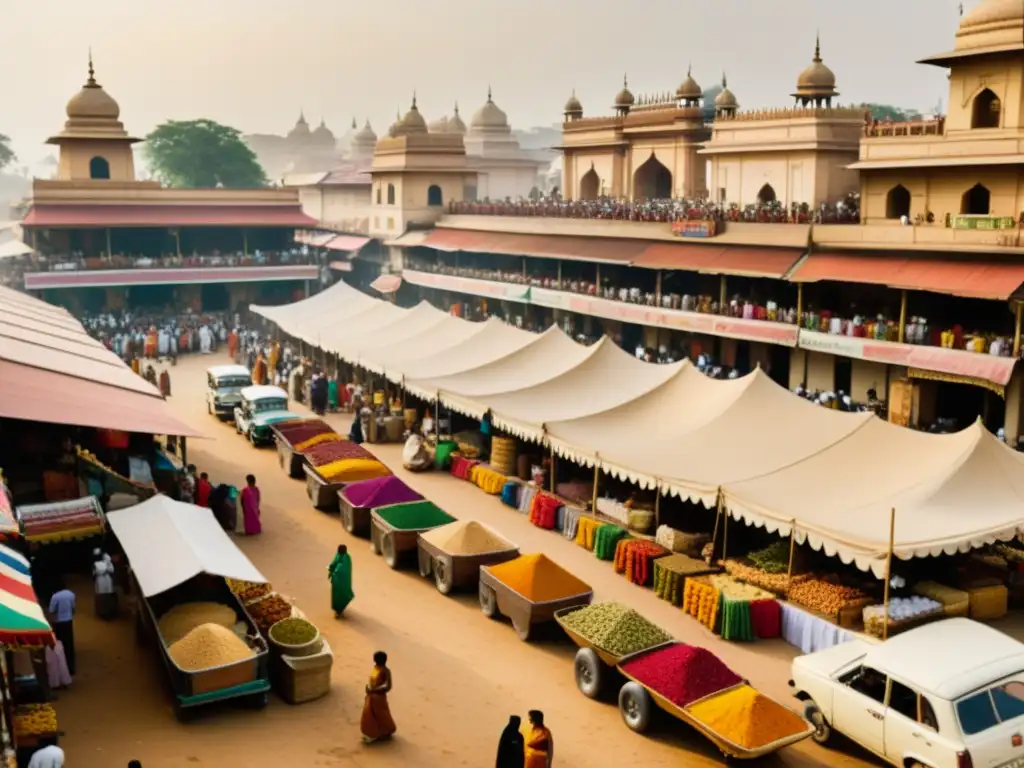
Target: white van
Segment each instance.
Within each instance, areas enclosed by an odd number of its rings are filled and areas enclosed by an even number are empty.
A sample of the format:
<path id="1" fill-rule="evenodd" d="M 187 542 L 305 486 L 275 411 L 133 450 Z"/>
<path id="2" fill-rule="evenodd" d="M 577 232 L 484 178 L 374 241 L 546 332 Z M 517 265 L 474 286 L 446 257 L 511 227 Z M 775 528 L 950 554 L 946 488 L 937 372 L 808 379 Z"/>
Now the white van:
<path id="1" fill-rule="evenodd" d="M 233 417 L 234 408 L 241 402 L 241 389 L 252 385 L 250 372 L 245 366 L 235 365 L 218 365 L 207 369 L 207 398 L 208 413 L 221 419 L 226 420 Z"/>

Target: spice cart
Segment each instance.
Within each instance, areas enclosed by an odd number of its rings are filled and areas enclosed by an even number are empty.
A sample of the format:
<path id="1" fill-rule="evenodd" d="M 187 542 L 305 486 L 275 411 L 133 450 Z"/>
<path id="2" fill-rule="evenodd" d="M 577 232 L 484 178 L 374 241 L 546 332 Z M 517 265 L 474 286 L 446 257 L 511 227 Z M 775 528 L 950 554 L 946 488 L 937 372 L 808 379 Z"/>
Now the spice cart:
<path id="1" fill-rule="evenodd" d="M 327 423 L 319 419 L 297 419 L 289 421 L 272 424 L 270 428 L 278 454 L 279 464 L 289 477 L 300 479 L 303 475 L 302 468 L 305 462 L 302 450 L 315 443 L 309 442 L 314 439 L 322 440 L 321 435 L 330 435 L 337 439 L 338 437 Z"/>
<path id="2" fill-rule="evenodd" d="M 519 548 L 487 527 L 475 521 L 457 521 L 420 534 L 417 541 L 419 570 L 421 576 L 426 578 L 433 575 L 437 589 L 443 594 L 448 594 L 455 588 L 477 586 L 481 565 L 493 565 L 519 557 Z"/>
<path id="3" fill-rule="evenodd" d="M 371 513 L 374 508 L 396 504 L 423 500 L 422 495 L 412 489 L 401 480 L 392 475 L 352 483 L 338 491 L 338 501 L 342 526 L 349 533 L 355 535 L 368 536 L 370 532 Z"/>
<path id="4" fill-rule="evenodd" d="M 404 553 L 416 551 L 418 547 L 418 537 L 420 533 L 454 522 L 455 518 L 449 515 L 429 501 L 423 500 L 375 508 L 371 514 L 371 549 L 376 554 L 382 554 L 389 567 L 398 568 Z"/>
<path id="5" fill-rule="evenodd" d="M 330 439 L 316 444 L 303 451 L 307 463 L 302 467 L 306 477 L 307 493 L 315 508 L 323 510 L 336 510 L 339 502 L 338 492 L 348 484 L 392 474 L 390 470 L 361 446 L 346 440 Z"/>
<path id="6" fill-rule="evenodd" d="M 670 643 L 620 659 L 617 668 L 627 681 L 619 691 L 618 703 L 624 721 L 631 730 L 640 733 L 646 730 L 656 707 L 690 726 L 707 738 L 728 758 L 756 759 L 808 738 L 813 732 L 813 726 L 799 715 L 752 688 L 707 650 L 678 643 Z"/>
<path id="7" fill-rule="evenodd" d="M 479 598 L 482 612 L 491 619 L 503 614 L 510 619 L 519 638 L 528 641 L 533 626 L 552 621 L 557 611 L 575 606 L 589 605 L 593 597 L 593 591 L 589 586 L 542 554 L 528 554 L 494 566 L 480 566 Z"/>

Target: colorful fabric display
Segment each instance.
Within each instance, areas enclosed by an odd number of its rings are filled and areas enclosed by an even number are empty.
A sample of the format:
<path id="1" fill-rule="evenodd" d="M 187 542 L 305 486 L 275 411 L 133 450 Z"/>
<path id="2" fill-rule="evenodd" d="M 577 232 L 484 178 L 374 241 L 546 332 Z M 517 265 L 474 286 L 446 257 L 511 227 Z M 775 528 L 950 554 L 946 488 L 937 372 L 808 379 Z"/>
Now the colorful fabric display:
<path id="1" fill-rule="evenodd" d="M 591 517 L 586 517 L 579 520 L 575 540 L 576 544 L 590 551 L 594 551 L 595 535 L 596 531 L 600 525 L 599 521 Z"/>
<path id="2" fill-rule="evenodd" d="M 513 508 L 517 508 L 520 488 L 520 483 L 513 481 L 506 481 L 501 492 L 501 500 L 505 505 Z"/>
<path id="3" fill-rule="evenodd" d="M 542 492 L 537 494 L 533 501 L 529 515 L 529 521 L 536 526 L 544 529 L 553 530 L 556 526 L 558 509 L 561 505 L 561 500 Z"/>
<path id="4" fill-rule="evenodd" d="M 462 456 L 456 454 L 452 454 L 451 459 L 451 474 L 456 477 L 465 480 L 470 480 L 470 475 L 473 469 L 479 462 L 478 460 L 468 459 Z"/>
<path id="5" fill-rule="evenodd" d="M 781 606 L 777 600 L 767 599 L 751 601 L 750 606 L 750 614 L 754 635 L 759 638 L 766 639 L 781 637 Z"/>
<path id="6" fill-rule="evenodd" d="M 653 542 L 645 540 L 628 538 L 619 540 L 616 546 L 614 561 L 616 572 L 621 573 L 631 582 L 640 585 L 645 585 L 653 576 L 653 561 L 658 558 L 669 554 L 668 550 Z"/>
<path id="7" fill-rule="evenodd" d="M 598 559 L 609 561 L 614 560 L 616 549 L 619 541 L 628 534 L 626 530 L 614 524 L 600 524 L 596 531 L 593 551 Z"/>

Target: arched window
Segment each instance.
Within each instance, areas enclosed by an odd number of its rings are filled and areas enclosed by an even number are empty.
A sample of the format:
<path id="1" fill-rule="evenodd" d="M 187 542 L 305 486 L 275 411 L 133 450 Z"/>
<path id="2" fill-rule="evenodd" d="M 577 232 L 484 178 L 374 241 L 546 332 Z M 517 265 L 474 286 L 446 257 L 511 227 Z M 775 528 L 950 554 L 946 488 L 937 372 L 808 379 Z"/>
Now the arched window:
<path id="1" fill-rule="evenodd" d="M 443 206 L 443 195 L 441 187 L 437 185 L 431 185 L 427 191 L 427 206 Z"/>
<path id="2" fill-rule="evenodd" d="M 595 169 L 591 168 L 580 180 L 580 187 L 578 196 L 580 200 L 596 200 L 599 196 L 599 191 L 600 179 Z"/>
<path id="3" fill-rule="evenodd" d="M 990 212 L 990 193 L 988 189 L 979 183 L 974 186 L 962 195 L 961 213 L 971 215 L 988 215 Z"/>
<path id="4" fill-rule="evenodd" d="M 757 195 L 758 202 L 765 203 L 775 202 L 777 198 L 774 188 L 769 184 L 767 183 L 762 186 Z"/>
<path id="5" fill-rule="evenodd" d="M 996 128 L 1000 127 L 1001 109 L 1001 102 L 998 96 L 987 87 L 974 98 L 972 110 L 972 129 Z"/>
<path id="6" fill-rule="evenodd" d="M 377 206 L 382 204 L 382 191 L 380 187 L 378 185 L 376 192 L 376 202 Z"/>
<path id="7" fill-rule="evenodd" d="M 395 188 L 393 184 L 389 183 L 387 186 L 387 205 L 395 205 Z"/>
<path id="8" fill-rule="evenodd" d="M 909 217 L 911 206 L 911 196 L 909 190 L 901 185 L 897 185 L 887 192 L 886 203 L 886 219 L 899 219 L 904 216 Z"/>
<path id="9" fill-rule="evenodd" d="M 97 156 L 92 158 L 89 163 L 90 179 L 110 179 L 110 169 L 108 161 L 104 157 Z"/>

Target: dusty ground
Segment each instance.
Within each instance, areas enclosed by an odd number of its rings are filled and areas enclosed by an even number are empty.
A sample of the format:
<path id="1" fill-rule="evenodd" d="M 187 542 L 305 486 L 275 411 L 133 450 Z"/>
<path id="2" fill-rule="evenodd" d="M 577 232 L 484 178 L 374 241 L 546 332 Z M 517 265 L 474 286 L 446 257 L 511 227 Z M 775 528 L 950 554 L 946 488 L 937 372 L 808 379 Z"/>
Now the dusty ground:
<path id="1" fill-rule="evenodd" d="M 291 597 L 322 630 L 336 653 L 330 696 L 293 708 L 274 696 L 265 711 L 216 710 L 185 726 L 174 719 L 162 666 L 151 647 L 137 645 L 129 617 L 110 624 L 92 619 L 88 584 L 77 585 L 82 609 L 76 622 L 79 678 L 56 703 L 70 766 L 105 768 L 139 758 L 146 768 L 205 765 L 238 768 L 329 766 L 352 768 L 397 766 L 421 768 L 492 765 L 497 738 L 509 714 L 544 709 L 555 739 L 558 767 L 595 768 L 634 764 L 652 768 L 723 765 L 722 757 L 707 742 L 678 722 L 665 719 L 644 737 L 627 730 L 614 703 L 589 701 L 574 688 L 572 657 L 576 648 L 556 631 L 530 644 L 519 641 L 509 623 L 485 619 L 473 594 L 445 598 L 415 572 L 395 572 L 370 552 L 368 543 L 345 534 L 337 517 L 313 510 L 301 482 L 284 476 L 273 449 L 257 450 L 207 414 L 204 402 L 205 368 L 222 357 L 184 357 L 172 370 L 173 402 L 179 414 L 210 436 L 190 441 L 188 458 L 215 481 L 243 485 L 244 474 L 254 472 L 263 493 L 263 535 L 236 541 L 279 591 Z M 785 683 L 794 649 L 781 641 L 734 644 L 722 642 L 675 608 L 615 574 L 610 565 L 554 533 L 543 531 L 473 486 L 444 474 L 409 475 L 401 470 L 398 445 L 374 449 L 407 482 L 458 518 L 483 520 L 528 552 L 542 551 L 594 586 L 597 600 L 615 599 L 629 604 L 682 640 L 708 647 L 764 691 L 790 703 Z M 396 685 L 389 701 L 399 729 L 395 741 L 363 747 L 357 727 L 373 650 L 387 650 Z M 853 766 L 876 765 L 849 743 L 827 751 L 807 741 L 760 763 L 773 766 Z M 356 599 L 343 620 L 336 622 L 330 609 L 326 568 L 338 543 L 348 543 L 353 556 Z M 347 417 L 338 417 L 337 424 L 347 432 Z"/>

